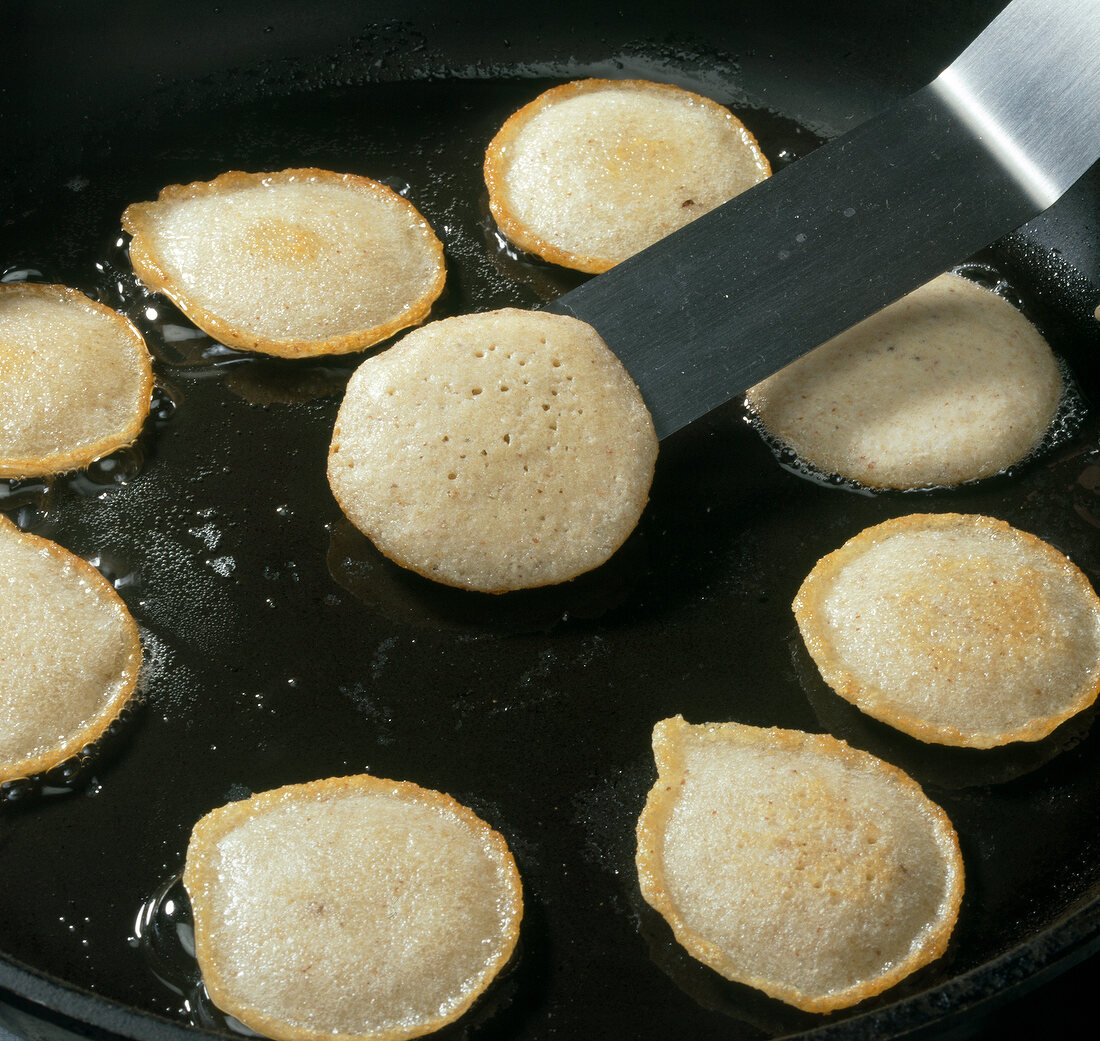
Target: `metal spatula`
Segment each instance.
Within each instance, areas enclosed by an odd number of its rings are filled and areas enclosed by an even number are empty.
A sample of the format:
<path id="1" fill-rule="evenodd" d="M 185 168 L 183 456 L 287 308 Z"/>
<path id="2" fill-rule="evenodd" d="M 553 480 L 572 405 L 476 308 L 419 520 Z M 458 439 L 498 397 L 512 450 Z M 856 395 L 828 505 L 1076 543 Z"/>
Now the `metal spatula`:
<path id="1" fill-rule="evenodd" d="M 663 438 L 1037 215 L 1063 194 L 1100 157 L 1100 0 L 1013 0 L 965 52 L 928 86 L 769 179 L 554 302 L 548 309 L 580 318 L 595 326 L 637 382 Z"/>

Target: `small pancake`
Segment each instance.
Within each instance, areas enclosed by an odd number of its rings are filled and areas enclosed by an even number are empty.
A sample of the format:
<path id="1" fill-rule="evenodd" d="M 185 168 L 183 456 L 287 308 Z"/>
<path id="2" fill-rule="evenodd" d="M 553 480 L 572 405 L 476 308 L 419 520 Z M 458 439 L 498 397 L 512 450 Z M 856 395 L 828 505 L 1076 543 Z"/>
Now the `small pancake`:
<path id="1" fill-rule="evenodd" d="M 1092 704 L 1100 688 L 1100 602 L 1083 573 L 1055 549 L 1034 536 L 986 516 L 950 514 L 909 515 L 868 528 L 819 561 L 799 590 L 792 606 L 806 645 L 825 680 L 836 692 L 868 714 L 926 742 L 983 748 L 1044 738 L 1062 722 Z"/>
<path id="2" fill-rule="evenodd" d="M 748 390 L 747 401 L 769 435 L 791 448 L 800 459 L 826 474 L 836 474 L 870 488 L 910 488 L 950 486 L 996 474 L 1026 458 L 1038 446 L 1056 414 L 1063 387 L 1058 364 L 1045 340 L 1023 315 L 1003 298 L 957 275 L 945 273 Z"/>
<path id="3" fill-rule="evenodd" d="M 586 272 L 602 272 L 769 176 L 771 168 L 751 133 L 727 109 L 713 101 L 675 86 L 639 80 L 586 79 L 552 88 L 510 116 L 489 145 L 483 167 L 492 213 L 502 231 L 514 244 L 549 261 Z"/>
<path id="4" fill-rule="evenodd" d="M 445 274 L 442 245 L 415 207 L 391 189 L 368 178 L 314 169 L 292 169 L 274 173 L 227 172 L 211 181 L 165 187 L 156 202 L 131 204 L 122 216 L 122 225 L 133 236 L 129 253 L 135 270 L 147 287 L 165 294 L 200 328 L 225 345 L 290 358 L 359 351 L 425 319 L 443 287 Z"/>
<path id="5" fill-rule="evenodd" d="M 0 781 L 32 776 L 58 765 L 100 737 L 134 694 L 142 658 L 137 626 L 115 589 L 90 565 L 53 542 L 25 533 L 0 514 L 0 644 L 4 647 L 0 686 Z"/>
<path id="6" fill-rule="evenodd" d="M 652 737 L 658 775 L 639 820 L 637 863 L 643 897 L 669 922 L 679 943 L 694 957 L 722 974 L 806 1011 L 824 1012 L 853 1005 L 890 987 L 943 953 L 957 918 L 963 890 L 963 866 L 955 832 L 945 813 L 903 771 L 829 736 L 727 723 L 692 726 L 679 717 L 658 722 Z"/>
<path id="7" fill-rule="evenodd" d="M 137 439 L 149 411 L 153 382 L 150 356 L 141 335 L 126 318 L 69 287 L 16 282 L 0 286 L 0 416 L 0 478 L 42 476 L 82 468 Z"/>
<path id="8" fill-rule="evenodd" d="M 445 795 L 407 783 L 360 775 L 288 786 L 213 810 L 195 825 L 188 848 L 184 880 L 194 912 L 196 956 L 213 1003 L 254 1030 L 279 1041 L 396 1041 L 430 1032 L 460 1017 L 506 964 L 516 944 L 522 911 L 521 882 L 504 839 L 471 811 Z"/>
<path id="9" fill-rule="evenodd" d="M 609 558 L 633 530 L 647 501 L 658 446 L 652 423 L 638 390 L 616 358 L 590 326 L 570 317 L 509 309 L 446 319 L 414 331 L 384 353 L 366 360 L 351 378 L 334 430 L 328 469 L 330 485 L 345 514 L 390 559 L 433 580 L 466 589 L 495 592 L 559 583 L 596 567 Z"/>

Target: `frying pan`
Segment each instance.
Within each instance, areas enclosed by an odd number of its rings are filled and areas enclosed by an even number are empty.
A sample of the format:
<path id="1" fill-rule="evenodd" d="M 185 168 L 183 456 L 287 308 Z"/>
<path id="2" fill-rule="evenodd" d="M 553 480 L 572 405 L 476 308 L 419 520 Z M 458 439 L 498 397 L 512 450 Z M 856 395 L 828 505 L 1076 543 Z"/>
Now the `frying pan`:
<path id="1" fill-rule="evenodd" d="M 148 661 L 141 701 L 95 754 L 36 783 L 5 785 L 0 820 L 0 978 L 9 1024 L 26 1037 L 86 1036 L 166 1041 L 232 1034 L 198 987 L 178 877 L 191 824 L 216 804 L 284 784 L 365 771 L 446 791 L 473 808 L 509 839 L 524 879 L 527 911 L 516 961 L 449 1037 L 773 1038 L 807 1033 L 826 1039 L 974 1033 L 990 1008 L 1100 948 L 1100 740 L 1090 711 L 1037 745 L 981 752 L 923 746 L 862 717 L 824 688 L 800 646 L 788 603 L 813 562 L 867 525 L 912 511 L 986 512 L 1048 539 L 1100 585 L 1100 425 L 1089 405 L 1100 389 L 1096 171 L 1046 215 L 968 263 L 966 271 L 1014 298 L 1049 337 L 1081 393 L 1053 444 L 1008 475 L 954 490 L 870 496 L 798 473 L 755 435 L 735 401 L 664 442 L 649 508 L 636 533 L 606 567 L 565 587 L 490 598 L 435 587 L 389 565 L 341 518 L 324 481 L 325 454 L 342 388 L 358 358 L 285 363 L 222 350 L 133 280 L 117 219 L 127 203 L 230 168 L 262 170 L 311 165 L 370 175 L 398 187 L 421 208 L 446 243 L 450 282 L 433 315 L 548 301 L 583 278 L 514 254 L 495 235 L 480 182 L 481 150 L 507 114 L 551 83 L 584 75 L 631 75 L 676 82 L 731 104 L 780 166 L 930 80 L 1003 5 L 979 2 L 723 5 L 634 10 L 598 5 L 281 3 L 22 5 L 6 17 L 0 136 L 0 275 L 67 282 L 132 315 L 157 358 L 154 415 L 137 445 L 75 476 L 0 484 L 0 509 L 97 564 L 119 589 L 142 627 Z M 947 954 L 888 993 L 830 1017 L 807 1016 L 719 978 L 684 955 L 636 891 L 632 828 L 654 774 L 648 738 L 654 721 L 679 712 L 692 722 L 722 720 L 830 731 L 907 769 L 948 812 L 959 831 L 969 882 L 959 924 Z"/>

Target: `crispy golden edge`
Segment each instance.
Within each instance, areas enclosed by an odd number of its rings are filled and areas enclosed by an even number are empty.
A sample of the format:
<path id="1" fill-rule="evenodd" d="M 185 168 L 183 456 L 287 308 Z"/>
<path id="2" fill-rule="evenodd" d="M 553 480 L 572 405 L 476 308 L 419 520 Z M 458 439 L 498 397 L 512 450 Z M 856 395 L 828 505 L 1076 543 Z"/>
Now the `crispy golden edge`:
<path id="1" fill-rule="evenodd" d="M 132 415 L 126 426 L 91 443 L 70 451 L 42 457 L 0 459 L 0 478 L 22 478 L 53 475 L 84 468 L 99 459 L 133 443 L 141 432 L 149 412 L 153 386 L 152 360 L 143 337 L 129 319 L 110 308 L 91 299 L 77 290 L 66 286 L 34 283 L 14 283 L 0 286 L 0 294 L 30 294 L 69 302 L 74 305 L 102 313 L 115 322 L 119 330 L 133 345 L 133 358 L 141 368 L 142 397 L 146 406 Z"/>
<path id="2" fill-rule="evenodd" d="M 399 566 L 441 585 L 495 596 L 523 589 L 544 588 L 551 585 L 561 585 L 588 572 L 583 571 L 562 579 L 549 578 L 519 586 L 508 584 L 490 586 L 454 580 L 423 566 L 422 561 L 400 551 L 397 546 L 381 547 L 371 538 L 372 545 L 385 557 Z M 342 435 L 340 417 L 338 413 L 328 453 L 328 478 L 333 496 L 344 515 L 351 521 L 354 512 L 341 497 L 332 480 L 333 468 L 332 459 L 340 449 Z M 609 362 L 622 374 L 638 395 L 652 431 L 652 418 L 633 379 L 617 357 L 607 348 Z M 530 312 L 514 308 L 502 308 L 495 312 L 484 312 L 490 314 L 511 311 L 527 316 L 536 315 L 542 320 L 560 323 L 580 322 L 569 316 L 554 315 L 544 312 Z M 586 570 L 593 571 L 602 566 L 617 552 L 632 534 L 631 530 L 626 532 L 605 559 Z M 651 487 L 655 469 L 657 452 L 655 447 L 654 458 L 649 468 L 647 488 Z M 653 443 L 658 444 L 653 430 Z M 372 358 L 363 363 L 370 365 Z M 401 340 L 395 347 L 400 347 Z M 369 539 L 370 534 L 364 531 Z"/>
<path id="3" fill-rule="evenodd" d="M 1094 612 L 1100 615 L 1100 601 L 1086 576 L 1063 554 L 1036 536 L 993 518 L 975 514 L 911 514 L 869 527 L 820 560 L 805 579 L 791 605 L 806 647 L 827 684 L 839 695 L 869 715 L 923 742 L 960 747 L 991 748 L 1019 741 L 1038 741 L 1050 734 L 1065 721 L 1092 705 L 1100 692 L 1100 660 L 1074 700 L 1063 712 L 1038 718 L 1013 731 L 985 734 L 944 726 L 936 726 L 880 702 L 878 689 L 868 688 L 848 671 L 836 652 L 823 622 L 824 602 L 831 581 L 838 571 L 870 548 L 895 535 L 930 530 L 942 530 L 955 527 L 980 528 L 1011 535 L 1063 573 L 1085 601 L 1092 603 Z"/>
<path id="4" fill-rule="evenodd" d="M 507 841 L 470 809 L 444 793 L 423 788 L 409 781 L 395 781 L 368 775 L 353 775 L 284 786 L 214 809 L 195 823 L 188 846 L 183 879 L 194 913 L 195 950 L 207 991 L 216 1006 L 256 1031 L 278 1041 L 397 1041 L 430 1033 L 460 1018 L 489 986 L 511 957 L 518 939 L 523 910 L 522 883 Z M 205 903 L 206 893 L 219 882 L 216 861 L 217 844 L 235 828 L 263 813 L 269 807 L 293 798 L 303 802 L 322 802 L 345 795 L 373 791 L 382 795 L 395 795 L 405 801 L 431 805 L 454 817 L 482 837 L 507 875 L 510 917 L 503 944 L 496 958 L 487 968 L 482 986 L 467 997 L 460 1007 L 413 1030 L 398 1028 L 363 1034 L 336 1033 L 292 1027 L 276 1016 L 237 1001 L 219 970 L 212 952 Z"/>
<path id="5" fill-rule="evenodd" d="M 255 173 L 228 171 L 210 181 L 170 185 L 161 190 L 156 201 L 130 204 L 121 217 L 122 228 L 131 235 L 130 254 L 132 267 L 147 287 L 166 296 L 199 328 L 219 342 L 240 349 L 286 358 L 299 358 L 348 353 L 363 350 L 388 338 L 402 329 L 419 324 L 426 318 L 444 286 L 446 273 L 442 244 L 427 221 L 414 205 L 387 186 L 366 177 L 312 168 L 295 168 L 277 172 Z M 158 210 L 167 204 L 253 187 L 264 182 L 289 183 L 297 180 L 327 181 L 361 193 L 379 196 L 412 215 L 423 229 L 425 246 L 434 258 L 435 278 L 427 292 L 410 301 L 400 315 L 381 325 L 317 341 L 275 339 L 258 335 L 224 320 L 192 300 L 185 288 L 177 287 L 162 265 L 153 241 Z"/>
<path id="6" fill-rule="evenodd" d="M 63 742 L 34 757 L 13 762 L 0 762 L 0 781 L 37 775 L 57 766 L 100 738 L 134 696 L 142 662 L 142 649 L 137 625 L 119 594 L 97 569 L 55 542 L 24 532 L 4 515 L 0 514 L 0 538 L 13 538 L 49 555 L 74 571 L 94 588 L 103 602 L 114 608 L 124 627 L 129 651 L 118 691 L 102 708 L 98 716 L 86 727 Z"/>
<path id="7" fill-rule="evenodd" d="M 653 732 L 653 747 L 658 776 L 638 820 L 636 860 L 641 891 L 645 900 L 667 920 L 679 942 L 691 955 L 727 978 L 747 985 L 805 1011 L 820 1013 L 849 1007 L 886 990 L 944 954 L 956 922 L 964 890 L 964 867 L 955 829 L 945 811 L 925 795 L 919 784 L 897 767 L 829 735 L 774 728 L 757 728 L 732 722 L 690 725 L 680 715 L 657 723 Z M 710 740 L 796 752 L 809 751 L 831 756 L 856 768 L 878 772 L 905 790 L 918 795 L 927 810 L 946 869 L 949 888 L 941 909 L 941 916 L 910 956 L 883 974 L 833 994 L 816 997 L 757 976 L 737 976 L 721 948 L 687 928 L 663 882 L 662 855 L 665 825 L 677 800 L 682 783 L 683 765 L 680 739 L 689 730 L 705 730 Z"/>
<path id="8" fill-rule="evenodd" d="M 552 263 L 589 273 L 600 273 L 614 267 L 615 261 L 599 256 L 573 253 L 557 246 L 526 227 L 505 201 L 509 149 L 524 126 L 544 108 L 582 93 L 621 88 L 631 88 L 652 93 L 671 92 L 686 97 L 729 120 L 742 130 L 755 153 L 757 165 L 766 177 L 771 175 L 771 167 L 753 134 L 727 108 L 710 99 L 673 85 L 635 79 L 614 80 L 591 78 L 571 82 L 549 89 L 511 115 L 501 127 L 488 146 L 483 167 L 484 179 L 488 190 L 491 212 L 498 226 L 513 244 Z"/>

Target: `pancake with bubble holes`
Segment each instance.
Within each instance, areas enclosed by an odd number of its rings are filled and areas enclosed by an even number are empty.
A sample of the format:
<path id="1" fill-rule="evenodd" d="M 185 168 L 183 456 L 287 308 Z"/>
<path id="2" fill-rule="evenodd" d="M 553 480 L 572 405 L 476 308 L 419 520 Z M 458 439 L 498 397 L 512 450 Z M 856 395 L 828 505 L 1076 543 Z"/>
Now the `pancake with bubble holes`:
<path id="1" fill-rule="evenodd" d="M 348 518 L 390 559 L 437 582 L 493 593 L 559 583 L 600 565 L 614 553 L 635 527 L 648 498 L 658 446 L 652 422 L 637 387 L 591 326 L 570 317 L 508 309 L 441 320 L 414 331 L 388 350 L 363 362 L 350 381 L 334 429 L 327 472 L 333 493 Z"/>
<path id="2" fill-rule="evenodd" d="M 870 488 L 914 488 L 950 486 L 993 475 L 1023 460 L 1038 447 L 1055 417 L 1064 386 L 1058 364 L 1044 338 L 1009 301 L 957 275 L 945 273 L 748 390 L 747 403 L 768 433 L 821 473 L 835 474 Z"/>
<path id="3" fill-rule="evenodd" d="M 963 865 L 955 832 L 945 813 L 902 770 L 829 736 L 724 723 L 692 725 L 677 717 L 658 722 L 652 735 L 658 775 L 638 822 L 637 868 L 643 897 L 668 921 L 678 942 L 694 957 L 722 974 L 806 1011 L 823 1012 L 848 1007 L 887 989 L 943 953 L 956 922 L 963 891 Z"/>
<path id="4" fill-rule="evenodd" d="M 194 913 L 196 952 L 206 987 L 215 1004 L 250 1028 L 279 1041 L 396 1041 L 430 1032 L 460 1017 L 507 963 L 516 944 L 523 907 L 520 879 L 505 840 L 470 810 L 448 796 L 411 784 L 362 775 L 288 786 L 214 809 L 195 825 L 188 847 L 184 879 Z"/>
<path id="5" fill-rule="evenodd" d="M 869 715 L 925 742 L 985 748 L 1043 738 L 1064 721 L 1092 704 L 1100 687 L 1100 602 L 1084 574 L 1059 552 L 1035 536 L 988 517 L 945 513 L 908 515 L 868 528 L 819 561 L 799 589 L 792 607 L 806 645 L 828 686 Z"/>
<path id="6" fill-rule="evenodd" d="M 26 533 L 0 514 L 0 638 L 4 648 L 0 687 L 0 781 L 33 776 L 57 766 L 100 738 L 135 693 L 142 657 L 137 626 L 119 595 L 94 567 L 54 542 Z"/>
<path id="7" fill-rule="evenodd" d="M 493 216 L 505 236 L 518 247 L 552 262 L 587 272 L 602 272 L 771 175 L 771 168 L 750 131 L 728 110 L 712 100 L 671 85 L 639 80 L 586 79 L 552 88 L 510 116 L 488 146 L 483 170 Z"/>
<path id="8" fill-rule="evenodd" d="M 0 288 L 0 478 L 20 478 L 51 475 L 81 468 L 137 440 L 149 412 L 153 383 L 151 359 L 142 336 L 126 318 L 71 287 L 15 282 Z"/>
<path id="9" fill-rule="evenodd" d="M 291 169 L 273 173 L 226 172 L 211 181 L 165 187 L 156 201 L 131 204 L 122 215 L 123 228 L 133 236 L 129 252 L 135 272 L 149 288 L 167 296 L 203 331 L 228 346 L 290 358 L 360 351 L 425 319 L 444 285 L 445 273 L 442 244 L 414 206 L 391 189 L 369 178 L 317 169 Z"/>

